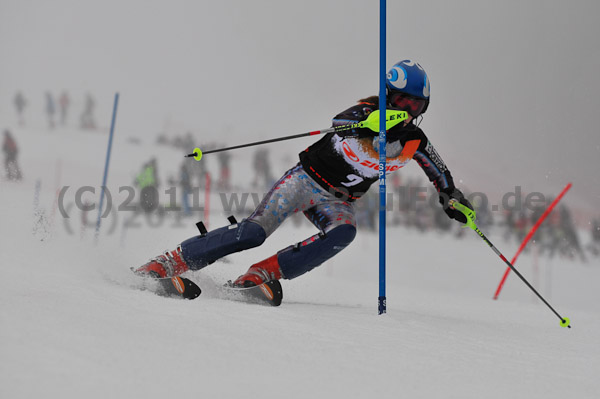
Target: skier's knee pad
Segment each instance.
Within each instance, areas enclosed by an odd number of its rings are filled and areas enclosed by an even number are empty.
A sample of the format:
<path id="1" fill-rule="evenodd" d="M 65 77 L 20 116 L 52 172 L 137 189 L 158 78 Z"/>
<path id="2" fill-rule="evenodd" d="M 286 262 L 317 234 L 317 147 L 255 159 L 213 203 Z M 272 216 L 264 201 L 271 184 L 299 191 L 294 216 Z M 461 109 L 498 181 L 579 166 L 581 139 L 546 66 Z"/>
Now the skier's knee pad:
<path id="1" fill-rule="evenodd" d="M 261 245 L 266 240 L 266 234 L 263 228 L 259 224 L 245 220 L 240 223 L 227 226 L 208 232 L 206 235 L 193 237 L 181 243 L 182 255 L 187 265 L 193 270 L 198 270 L 227 255 Z"/>
<path id="2" fill-rule="evenodd" d="M 327 233 L 326 235 L 304 245 L 291 246 L 283 250 L 278 253 L 278 262 L 284 278 L 289 279 L 295 278 L 313 269 L 332 257 L 351 243 L 356 235 L 356 227 L 352 225 L 348 224 L 336 227 Z"/>

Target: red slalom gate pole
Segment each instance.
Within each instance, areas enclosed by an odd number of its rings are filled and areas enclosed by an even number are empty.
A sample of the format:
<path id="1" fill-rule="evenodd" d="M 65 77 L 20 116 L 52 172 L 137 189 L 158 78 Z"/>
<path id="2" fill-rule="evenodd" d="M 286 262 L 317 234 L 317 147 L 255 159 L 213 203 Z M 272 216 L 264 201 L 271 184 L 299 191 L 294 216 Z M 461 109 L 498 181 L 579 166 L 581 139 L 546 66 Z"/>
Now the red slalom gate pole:
<path id="1" fill-rule="evenodd" d="M 512 259 L 510 263 L 514 265 L 518 257 L 523 250 L 526 246 L 528 242 L 533 236 L 539 227 L 566 193 L 572 186 L 572 184 L 568 183 L 561 192 L 548 207 L 541 216 L 536 223 L 531 229 L 527 235 L 522 242 L 518 250 Z M 497 300 L 499 295 L 508 276 L 512 268 L 507 267 L 494 295 L 493 299 Z"/>

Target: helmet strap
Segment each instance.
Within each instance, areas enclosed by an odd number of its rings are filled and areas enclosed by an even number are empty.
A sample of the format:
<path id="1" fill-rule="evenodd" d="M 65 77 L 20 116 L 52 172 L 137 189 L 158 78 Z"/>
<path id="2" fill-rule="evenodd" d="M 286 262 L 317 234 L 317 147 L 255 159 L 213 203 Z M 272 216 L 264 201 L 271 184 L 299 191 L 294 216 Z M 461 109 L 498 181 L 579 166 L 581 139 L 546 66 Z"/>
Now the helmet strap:
<path id="1" fill-rule="evenodd" d="M 421 122 L 422 122 L 423 118 L 423 116 L 424 115 L 420 114 L 414 119 L 417 119 L 416 123 L 415 123 L 417 127 L 419 127 Z"/>

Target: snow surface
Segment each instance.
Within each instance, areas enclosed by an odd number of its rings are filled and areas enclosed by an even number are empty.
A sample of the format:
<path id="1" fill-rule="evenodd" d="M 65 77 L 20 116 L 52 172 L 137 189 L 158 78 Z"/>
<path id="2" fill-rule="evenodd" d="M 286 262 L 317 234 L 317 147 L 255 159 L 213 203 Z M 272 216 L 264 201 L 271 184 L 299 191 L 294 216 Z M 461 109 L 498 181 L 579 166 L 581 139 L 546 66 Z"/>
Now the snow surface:
<path id="1" fill-rule="evenodd" d="M 573 329 L 559 328 L 559 320 L 512 274 L 498 302 L 490 298 L 504 270 L 504 265 L 474 233 L 460 239 L 432 233 L 422 234 L 400 228 L 388 230 L 388 314 L 377 316 L 378 276 L 377 235 L 361 231 L 355 242 L 338 256 L 302 278 L 283 282 L 284 302 L 278 309 L 217 299 L 214 287 L 240 275 L 251 264 L 315 232 L 308 224 L 286 224 L 261 247 L 231 257 L 190 275 L 205 291 L 195 302 L 163 298 L 141 289 L 140 282 L 128 270 L 194 234 L 196 218 L 186 219 L 177 228 L 170 219 L 153 229 L 140 217 L 141 228 L 122 229 L 125 212 L 120 212 L 113 232 L 108 218 L 96 246 L 92 229 L 81 229 L 78 210 L 71 208 L 71 219 L 65 219 L 53 208 L 57 187 L 71 185 L 64 202 L 72 201 L 76 187 L 101 185 L 107 134 L 66 130 L 15 129 L 26 179 L 20 183 L 0 181 L 0 243 L 3 273 L 0 282 L 0 398 L 149 398 L 182 397 L 231 398 L 249 397 L 322 398 L 600 398 L 600 268 L 597 260 L 585 264 L 541 259 L 538 274 L 533 273 L 531 256 L 523 254 L 516 265 L 562 315 L 571 317 Z M 154 153 L 164 174 L 177 171 L 181 152 L 154 146 L 150 141 L 134 144 L 117 128 L 108 185 L 116 198 L 119 185 L 130 184 L 141 163 Z M 226 224 L 215 193 L 211 227 Z M 517 248 L 492 235 L 491 239 L 510 258 Z M 250 165 L 250 155 L 235 153 L 235 171 Z M 36 181 L 41 181 L 38 212 L 33 212 Z M 248 179 L 247 175 L 233 174 L 238 183 Z M 99 192 L 83 196 L 96 202 Z"/>

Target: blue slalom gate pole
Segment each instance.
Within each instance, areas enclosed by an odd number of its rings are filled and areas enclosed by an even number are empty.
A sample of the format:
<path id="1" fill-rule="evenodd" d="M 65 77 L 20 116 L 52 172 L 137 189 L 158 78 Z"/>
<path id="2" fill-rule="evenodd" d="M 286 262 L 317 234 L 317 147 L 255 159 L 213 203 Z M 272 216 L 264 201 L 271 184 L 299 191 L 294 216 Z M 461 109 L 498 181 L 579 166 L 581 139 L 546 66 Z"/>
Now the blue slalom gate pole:
<path id="1" fill-rule="evenodd" d="M 380 80 L 379 103 L 380 116 L 379 127 L 379 192 L 380 196 L 379 219 L 379 283 L 378 314 L 386 314 L 386 178 L 385 174 L 386 166 L 386 75 L 386 0 L 380 0 Z"/>
<path id="2" fill-rule="evenodd" d="M 104 172 L 103 180 L 101 188 L 101 192 L 99 205 L 98 216 L 96 227 L 95 236 L 96 242 L 97 242 L 99 234 L 101 223 L 102 214 L 104 198 L 104 193 L 107 182 L 108 171 L 109 167 L 110 157 L 114 132 L 115 123 L 119 97 L 119 93 L 115 93 L 114 103 L 112 117 L 109 139 Z"/>

